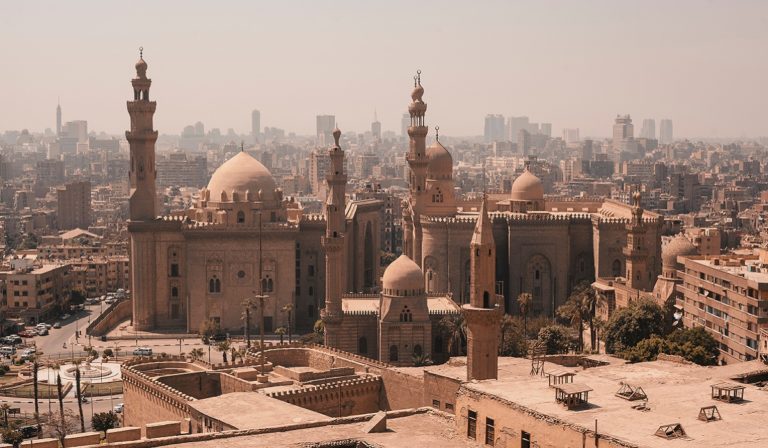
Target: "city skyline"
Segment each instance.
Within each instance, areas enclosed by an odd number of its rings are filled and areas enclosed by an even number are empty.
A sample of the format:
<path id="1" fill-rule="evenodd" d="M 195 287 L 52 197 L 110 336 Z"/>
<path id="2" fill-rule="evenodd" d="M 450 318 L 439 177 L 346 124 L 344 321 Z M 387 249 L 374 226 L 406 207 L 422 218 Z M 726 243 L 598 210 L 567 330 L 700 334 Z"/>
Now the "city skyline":
<path id="1" fill-rule="evenodd" d="M 488 2 L 467 12 L 455 2 L 373 5 L 339 1 L 315 4 L 232 2 L 226 10 L 211 10 L 208 3 L 190 2 L 139 3 L 115 15 L 111 5 L 88 2 L 67 3 L 33 2 L 0 6 L 7 23 L 0 32 L 0 45 L 14 69 L 0 73 L 0 81 L 13 88 L 3 92 L 0 120 L 6 129 L 55 129 L 54 107 L 60 96 L 65 120 L 87 119 L 93 128 L 116 134 L 125 130 L 124 108 L 120 102 L 125 86 L 121 81 L 133 68 L 124 62 L 138 57 L 138 46 L 144 46 L 162 106 L 158 111 L 157 126 L 161 133 L 177 134 L 186 124 L 202 121 L 207 126 L 249 133 L 251 110 L 262 111 L 262 126 L 273 126 L 312 136 L 316 115 L 332 113 L 345 129 L 368 130 L 375 107 L 384 130 L 396 130 L 409 99 L 402 94 L 417 69 L 421 69 L 435 111 L 428 124 L 441 126 L 443 135 L 482 135 L 484 115 L 494 113 L 553 123 L 554 136 L 564 128 L 579 128 L 582 136 L 609 136 L 613 116 L 629 113 L 635 120 L 672 118 L 676 135 L 692 137 L 764 137 L 762 105 L 768 98 L 759 83 L 766 64 L 756 57 L 768 38 L 768 28 L 761 25 L 768 15 L 768 5 L 758 2 L 651 2 L 636 10 L 629 5 L 592 1 L 575 5 L 565 2 L 508 4 Z M 36 27 L 29 27 L 25 17 L 36 17 Z M 69 26 L 80 20 L 88 22 L 88 27 Z M 178 22 L 167 22 L 169 16 L 179 16 Z M 413 25 L 413 33 L 401 32 Z M 726 10 L 730 21 L 722 22 Z"/>

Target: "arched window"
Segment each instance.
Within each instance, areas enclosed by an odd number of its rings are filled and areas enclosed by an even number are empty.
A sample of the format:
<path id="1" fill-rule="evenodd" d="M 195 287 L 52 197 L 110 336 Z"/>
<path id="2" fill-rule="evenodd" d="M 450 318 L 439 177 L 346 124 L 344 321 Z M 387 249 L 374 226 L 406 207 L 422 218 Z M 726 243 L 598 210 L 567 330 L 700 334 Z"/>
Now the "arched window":
<path id="1" fill-rule="evenodd" d="M 237 214 L 237 223 L 240 224 L 244 223 L 245 221 L 245 213 L 242 211 L 238 211 Z"/>
<path id="2" fill-rule="evenodd" d="M 358 353 L 361 354 L 366 354 L 368 353 L 367 342 L 367 338 L 365 337 L 360 337 L 358 341 Z"/>
<path id="3" fill-rule="evenodd" d="M 214 277 L 214 292 L 216 293 L 220 293 L 221 291 L 221 280 L 216 277 Z"/>
<path id="4" fill-rule="evenodd" d="M 267 291 L 269 292 L 273 292 L 274 288 L 273 281 L 271 278 L 268 278 L 267 281 Z"/>
<path id="5" fill-rule="evenodd" d="M 209 293 L 214 293 L 215 291 L 215 279 L 213 278 L 212 277 L 209 281 Z"/>
<path id="6" fill-rule="evenodd" d="M 266 278 L 262 278 L 261 283 L 261 287 L 262 293 L 267 292 L 267 280 Z"/>
<path id="7" fill-rule="evenodd" d="M 410 322 L 412 321 L 412 317 L 411 312 L 406 304 L 400 314 L 400 322 Z"/>
<path id="8" fill-rule="evenodd" d="M 392 362 L 397 362 L 398 360 L 398 347 L 395 345 L 391 345 L 389 351 L 389 361 Z"/>
<path id="9" fill-rule="evenodd" d="M 617 259 L 613 261 L 612 268 L 612 275 L 613 277 L 617 277 L 621 276 L 622 269 L 620 260 Z"/>
<path id="10" fill-rule="evenodd" d="M 417 344 L 415 344 L 413 350 L 413 355 L 417 357 L 423 356 L 422 355 L 423 353 L 421 345 Z"/>
<path id="11" fill-rule="evenodd" d="M 179 294 L 178 287 L 175 287 L 175 286 L 171 288 L 171 294 L 172 298 L 178 298 Z"/>
<path id="12" fill-rule="evenodd" d="M 490 297 L 488 291 L 485 291 L 483 294 L 483 308 L 490 308 Z"/>

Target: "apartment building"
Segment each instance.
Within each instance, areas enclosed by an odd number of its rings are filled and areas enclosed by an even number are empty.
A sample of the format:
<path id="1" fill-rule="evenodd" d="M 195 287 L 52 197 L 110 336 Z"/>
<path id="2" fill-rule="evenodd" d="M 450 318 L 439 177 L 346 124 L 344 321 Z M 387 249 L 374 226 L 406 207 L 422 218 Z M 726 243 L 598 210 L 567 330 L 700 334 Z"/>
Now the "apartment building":
<path id="1" fill-rule="evenodd" d="M 70 266 L 65 264 L 46 264 L 0 272 L 0 279 L 2 285 L 3 301 L 7 304 L 6 313 L 7 317 L 21 319 L 27 324 L 33 324 L 53 318 L 59 314 L 69 302 L 70 294 Z"/>

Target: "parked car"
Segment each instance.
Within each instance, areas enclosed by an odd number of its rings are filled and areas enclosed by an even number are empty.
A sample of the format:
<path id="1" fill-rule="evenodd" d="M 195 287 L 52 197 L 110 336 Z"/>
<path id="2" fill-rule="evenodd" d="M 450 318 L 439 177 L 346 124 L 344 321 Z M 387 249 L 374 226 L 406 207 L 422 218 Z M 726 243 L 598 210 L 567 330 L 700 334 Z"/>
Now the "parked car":
<path id="1" fill-rule="evenodd" d="M 107 304 L 111 304 L 117 301 L 118 300 L 114 297 L 110 297 L 105 300 L 106 305 Z"/>
<path id="2" fill-rule="evenodd" d="M 118 404 L 114 406 L 114 412 L 120 414 L 118 413 L 122 413 L 124 409 L 124 403 L 118 403 Z"/>
<path id="3" fill-rule="evenodd" d="M 152 356 L 153 352 L 151 348 L 147 347 L 137 347 L 133 352 L 134 357 L 135 356 Z"/>
<path id="4" fill-rule="evenodd" d="M 45 323 L 38 323 L 36 326 L 36 328 L 40 328 L 45 327 L 47 329 L 51 329 L 51 324 Z"/>
<path id="5" fill-rule="evenodd" d="M 42 327 L 36 328 L 34 331 L 40 336 L 45 336 L 49 334 L 49 330 L 45 327 L 44 326 Z"/>
<path id="6" fill-rule="evenodd" d="M 55 329 L 60 329 L 61 327 L 61 323 L 57 321 L 57 322 L 54 323 L 52 327 Z"/>
<path id="7" fill-rule="evenodd" d="M 16 348 L 12 346 L 4 346 L 0 347 L 0 355 L 9 357 L 14 355 L 16 352 Z"/>
<path id="8" fill-rule="evenodd" d="M 17 335 L 10 335 L 5 337 L 3 342 L 9 345 L 15 345 L 20 344 L 22 343 L 22 339 L 19 335 L 15 334 Z"/>
<path id="9" fill-rule="evenodd" d="M 19 430 L 24 438 L 26 439 L 34 437 L 38 435 L 39 433 L 38 429 L 36 425 L 27 425 L 19 428 Z"/>
<path id="10" fill-rule="evenodd" d="M 38 335 L 37 331 L 36 331 L 32 329 L 25 329 L 17 334 L 23 338 L 30 338 Z"/>
<path id="11" fill-rule="evenodd" d="M 36 349 L 34 348 L 28 348 L 23 351 L 21 355 L 21 359 L 22 361 L 26 361 L 32 359 L 36 354 Z"/>

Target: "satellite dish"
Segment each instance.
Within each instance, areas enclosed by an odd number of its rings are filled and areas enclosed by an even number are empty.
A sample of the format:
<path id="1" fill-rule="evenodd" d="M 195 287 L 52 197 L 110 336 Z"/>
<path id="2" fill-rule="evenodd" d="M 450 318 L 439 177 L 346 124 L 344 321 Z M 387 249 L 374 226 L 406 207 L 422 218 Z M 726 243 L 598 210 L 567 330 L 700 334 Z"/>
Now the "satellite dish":
<path id="1" fill-rule="evenodd" d="M 676 311 L 673 315 L 674 319 L 677 321 L 679 321 L 682 317 L 682 313 L 678 311 Z"/>

